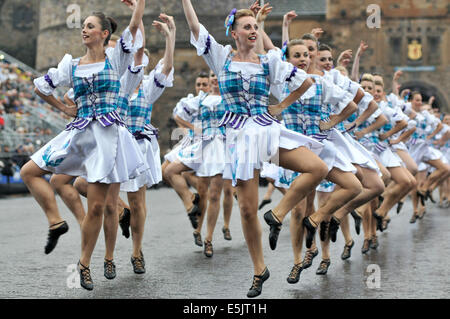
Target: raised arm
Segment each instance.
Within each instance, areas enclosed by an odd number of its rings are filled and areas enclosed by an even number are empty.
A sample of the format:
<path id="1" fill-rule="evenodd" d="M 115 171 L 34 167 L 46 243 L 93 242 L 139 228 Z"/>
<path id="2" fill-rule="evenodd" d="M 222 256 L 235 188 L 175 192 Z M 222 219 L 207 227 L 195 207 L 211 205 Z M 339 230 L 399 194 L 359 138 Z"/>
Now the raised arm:
<path id="1" fill-rule="evenodd" d="M 264 22 L 266 19 L 268 15 L 272 10 L 273 9 L 268 2 L 257 12 L 256 19 L 258 24 L 259 30 L 259 35 L 255 51 L 260 54 L 264 54 L 264 50 L 270 50 L 275 48 L 271 40 L 265 32 L 264 29 Z"/>
<path id="2" fill-rule="evenodd" d="M 392 93 L 399 97 L 400 95 L 400 94 L 399 90 L 401 86 L 398 82 L 398 80 L 401 76 L 404 73 L 400 70 L 399 70 L 397 71 L 396 71 L 393 77 L 392 86 Z"/>
<path id="3" fill-rule="evenodd" d="M 128 6 L 132 5 L 134 9 L 133 12 L 129 25 L 129 29 L 134 39 L 138 30 L 142 20 L 144 14 L 145 4 L 145 0 L 120 0 Z"/>
<path id="4" fill-rule="evenodd" d="M 166 44 L 165 53 L 163 58 L 164 64 L 163 68 L 162 73 L 168 76 L 172 70 L 174 62 L 174 54 L 176 34 L 176 28 L 175 23 L 173 17 L 162 13 L 159 17 L 164 23 L 158 21 L 154 21 L 153 24 L 166 38 Z"/>
<path id="5" fill-rule="evenodd" d="M 196 40 L 198 40 L 198 38 L 200 30 L 200 24 L 198 18 L 190 0 L 182 0 L 182 3 L 184 11 L 189 27 L 190 31 L 192 32 L 195 39 Z"/>
<path id="6" fill-rule="evenodd" d="M 356 82 L 360 81 L 359 80 L 359 65 L 360 59 L 363 53 L 367 50 L 368 46 L 364 41 L 361 41 L 354 60 L 352 68 L 351 79 Z"/>
<path id="7" fill-rule="evenodd" d="M 297 15 L 295 11 L 290 11 L 283 16 L 282 35 L 282 43 L 289 42 L 290 38 L 289 37 L 289 27 L 293 19 L 297 17 Z"/>
<path id="8" fill-rule="evenodd" d="M 352 51 L 353 50 L 349 49 L 344 51 L 339 55 L 337 62 L 337 66 L 344 66 L 346 69 L 352 58 Z"/>

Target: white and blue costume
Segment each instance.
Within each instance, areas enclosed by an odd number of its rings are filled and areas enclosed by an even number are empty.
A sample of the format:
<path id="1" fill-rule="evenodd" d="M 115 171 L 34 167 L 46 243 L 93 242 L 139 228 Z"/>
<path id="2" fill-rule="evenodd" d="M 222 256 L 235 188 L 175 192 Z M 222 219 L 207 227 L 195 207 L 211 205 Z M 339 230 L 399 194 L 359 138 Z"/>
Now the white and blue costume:
<path id="1" fill-rule="evenodd" d="M 130 30 L 126 29 L 115 49 L 106 49 L 105 62 L 83 65 L 79 65 L 80 58 L 74 59 L 67 53 L 56 68 L 51 68 L 45 76 L 35 79 L 34 84 L 44 95 L 51 95 L 56 87 L 72 87 L 74 91 L 74 101 L 77 107 L 77 116 L 72 122 L 68 124 L 66 130 L 58 135 L 38 151 L 30 157 L 41 169 L 57 174 L 82 177 L 90 183 L 121 183 L 135 177 L 148 169 L 143 158 L 136 141 L 129 132 L 117 111 L 120 87 L 120 79 L 130 63 L 134 54 L 142 44 L 142 35 L 138 32 L 134 46 Z"/>
<path id="2" fill-rule="evenodd" d="M 282 61 L 278 50 L 271 50 L 265 55 L 260 55 L 260 63 L 238 62 L 233 61 L 234 54 L 231 46 L 223 46 L 217 43 L 201 24 L 197 41 L 191 34 L 191 43 L 196 47 L 198 55 L 203 57 L 208 65 L 218 77 L 220 90 L 225 106 L 226 112 L 219 125 L 226 127 L 226 159 L 223 177 L 231 180 L 234 187 L 238 180 L 246 181 L 254 178 L 254 169 L 261 170 L 264 162 L 268 162 L 275 158 L 280 148 L 293 149 L 303 146 L 308 148 L 317 154 L 321 152 L 323 144 L 302 134 L 287 129 L 275 118 L 268 113 L 270 85 L 283 85 L 287 82 L 291 90 L 299 88 L 307 77 L 306 73 L 297 69 L 289 63 Z"/>

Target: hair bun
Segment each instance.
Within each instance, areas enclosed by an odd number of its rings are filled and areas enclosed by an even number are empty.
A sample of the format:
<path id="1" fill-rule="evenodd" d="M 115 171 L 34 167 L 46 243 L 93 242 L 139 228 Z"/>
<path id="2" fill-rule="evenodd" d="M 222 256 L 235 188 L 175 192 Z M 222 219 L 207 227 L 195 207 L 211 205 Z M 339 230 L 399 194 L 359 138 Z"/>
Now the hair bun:
<path id="1" fill-rule="evenodd" d="M 113 32 L 114 34 L 117 29 L 118 25 L 116 21 L 111 17 L 107 17 L 107 18 L 109 21 L 111 25 L 112 34 Z"/>

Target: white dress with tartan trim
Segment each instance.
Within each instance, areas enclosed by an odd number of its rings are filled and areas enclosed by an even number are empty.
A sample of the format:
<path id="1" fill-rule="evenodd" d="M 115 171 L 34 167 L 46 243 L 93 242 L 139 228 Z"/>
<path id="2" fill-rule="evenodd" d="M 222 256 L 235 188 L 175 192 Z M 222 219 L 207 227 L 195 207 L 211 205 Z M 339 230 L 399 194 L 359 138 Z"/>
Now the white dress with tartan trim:
<path id="1" fill-rule="evenodd" d="M 136 141 L 125 127 L 115 124 L 104 127 L 97 121 L 92 121 L 83 130 L 73 129 L 63 131 L 30 157 L 42 169 L 57 174 L 63 174 L 71 176 L 79 176 L 85 179 L 90 183 L 98 182 L 107 184 L 124 182 L 148 170 Z M 35 79 L 34 84 L 44 95 L 51 95 L 56 87 L 73 87 L 72 78 L 72 56 L 66 54 L 57 68 L 53 68 L 48 71 L 48 76 L 52 82 L 53 87 L 42 77 Z M 127 28 L 122 35 L 122 45 L 117 45 L 115 49 L 107 50 L 106 53 L 113 69 L 121 76 L 126 69 L 134 54 L 143 43 L 136 40 L 133 46 L 133 37 Z M 80 71 L 77 69 L 75 75 L 82 76 L 87 73 L 76 73 L 79 72 L 86 72 L 91 75 L 103 69 L 104 65 L 95 63 L 90 70 L 89 65 L 82 67 Z"/>
<path id="2" fill-rule="evenodd" d="M 290 150 L 304 146 L 317 154 L 321 152 L 323 144 L 307 136 L 287 129 L 281 124 L 275 121 L 266 126 L 258 125 L 251 116 L 241 129 L 226 128 L 226 159 L 223 179 L 232 179 L 232 185 L 236 186 L 238 180 L 246 181 L 254 178 L 254 170 L 262 170 L 264 161 L 278 163 L 278 154 L 279 148 Z M 232 50 L 230 45 L 224 46 L 216 42 L 214 38 L 201 24 L 197 41 L 191 32 L 191 43 L 197 50 L 197 54 L 202 57 L 215 74 L 219 77 L 224 68 L 225 63 Z M 290 77 L 289 87 L 292 91 L 298 89 L 308 77 L 304 71 L 299 70 L 292 76 L 293 66 L 289 63 L 285 62 L 280 59 L 279 49 L 269 50 L 266 56 L 269 69 L 269 79 L 271 85 L 284 84 Z M 233 72 L 240 72 L 245 79 L 254 75 L 265 73 L 262 64 L 232 61 L 228 69 Z"/>

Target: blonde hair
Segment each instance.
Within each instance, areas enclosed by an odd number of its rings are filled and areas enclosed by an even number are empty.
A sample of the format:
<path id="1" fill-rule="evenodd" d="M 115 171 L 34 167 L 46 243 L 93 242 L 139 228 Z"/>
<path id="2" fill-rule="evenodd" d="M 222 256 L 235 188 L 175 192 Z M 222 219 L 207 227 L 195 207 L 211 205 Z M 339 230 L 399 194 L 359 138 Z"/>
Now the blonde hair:
<path id="1" fill-rule="evenodd" d="M 114 41 L 117 42 L 120 38 L 120 37 L 114 34 L 112 34 L 110 40 L 110 41 Z"/>
<path id="2" fill-rule="evenodd" d="M 248 9 L 240 9 L 235 13 L 234 18 L 233 24 L 231 26 L 231 30 L 234 30 L 237 22 L 240 18 L 249 16 L 255 18 L 256 18 L 254 13 L 252 10 Z M 226 26 L 227 25 L 229 20 L 229 16 L 228 16 L 225 21 Z"/>
<path id="3" fill-rule="evenodd" d="M 366 81 L 373 83 L 374 83 L 374 79 L 373 75 L 369 73 L 364 73 L 366 74 L 363 74 L 361 78 L 361 82 Z"/>
<path id="4" fill-rule="evenodd" d="M 335 69 L 341 72 L 344 72 L 348 77 L 348 70 L 343 66 L 337 66 Z"/>
<path id="5" fill-rule="evenodd" d="M 304 41 L 300 39 L 294 39 L 290 41 L 289 41 L 287 45 L 286 56 L 286 58 L 289 58 L 290 53 L 289 55 L 290 50 L 293 46 L 300 45 L 305 45 Z"/>

